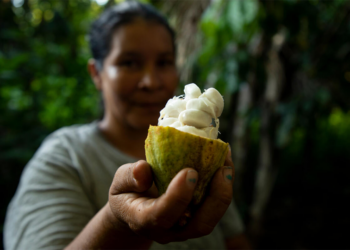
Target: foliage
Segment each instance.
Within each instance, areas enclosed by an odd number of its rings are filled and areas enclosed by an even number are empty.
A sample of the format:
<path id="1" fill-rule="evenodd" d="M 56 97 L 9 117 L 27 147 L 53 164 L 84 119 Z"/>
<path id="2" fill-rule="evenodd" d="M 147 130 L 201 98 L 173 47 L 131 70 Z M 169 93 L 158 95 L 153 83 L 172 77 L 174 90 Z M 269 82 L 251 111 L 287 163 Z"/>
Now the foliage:
<path id="1" fill-rule="evenodd" d="M 35 120 L 47 129 L 52 130 L 72 122 L 82 122 L 97 115 L 96 102 L 98 97 L 86 71 L 86 62 L 90 55 L 87 47 L 86 34 L 90 19 L 98 14 L 98 6 L 87 1 L 28 1 L 23 7 L 13 8 L 13 22 L 8 24 L 1 32 L 3 45 L 1 57 L 1 78 L 3 82 L 1 92 L 3 110 L 20 115 L 32 113 L 31 119 Z M 6 116 L 1 118 L 6 121 Z"/>
<path id="2" fill-rule="evenodd" d="M 93 1 L 87 0 L 62 1 L 56 0 L 30 0 L 24 2 L 22 6 L 15 8 L 10 1 L 0 1 L 0 8 L 0 149 L 0 188 L 7 191 L 2 197 L 3 203 L 0 210 L 1 221 L 3 221 L 8 203 L 13 195 L 17 185 L 21 171 L 45 137 L 51 132 L 60 127 L 78 123 L 85 123 L 98 118 L 100 112 L 99 107 L 99 96 L 87 72 L 86 65 L 90 55 L 86 37 L 86 33 L 91 22 L 103 9 Z"/>
<path id="3" fill-rule="evenodd" d="M 214 86 L 224 93 L 226 104 L 225 119 L 231 122 L 222 133 L 226 136 L 230 135 L 234 122 L 232 118 L 237 114 L 237 95 L 242 85 L 248 84 L 252 92 L 252 102 L 247 113 L 243 114 L 247 119 L 245 130 L 247 143 L 247 152 L 243 187 L 244 195 L 239 204 L 247 224 L 251 223 L 249 209 L 253 201 L 253 191 L 259 156 L 259 140 L 261 132 L 261 121 L 267 83 L 267 64 L 274 39 L 282 35 L 286 37 L 278 54 L 284 77 L 281 92 L 270 119 L 274 129 L 268 132 L 273 140 L 273 164 L 280 169 L 265 216 L 264 231 L 261 241 L 256 242 L 257 246 L 263 248 L 305 247 L 306 248 L 344 246 L 346 237 L 339 227 L 349 222 L 340 222 L 344 213 L 335 216 L 337 210 L 332 207 L 341 200 L 349 199 L 349 187 L 342 175 L 349 175 L 349 170 L 344 169 L 348 160 L 347 146 L 350 136 L 348 111 L 350 107 L 348 97 L 350 93 L 349 84 L 349 69 L 350 45 L 348 41 L 350 18 L 348 1 L 259 1 L 252 0 L 239 1 L 214 0 L 201 19 L 201 35 L 202 47 L 196 54 L 193 75 L 194 82 L 203 82 L 206 87 Z M 321 215 L 303 222 L 313 209 Z M 299 230 L 306 223 L 311 224 L 309 230 Z M 322 240 L 316 241 L 316 234 L 322 232 Z M 330 228 L 338 228 L 334 232 L 326 234 Z M 333 217 L 334 221 L 328 221 L 326 217 Z M 298 237 L 291 237 L 297 231 Z M 346 211 L 340 208 L 339 212 Z"/>
<path id="4" fill-rule="evenodd" d="M 240 78 L 239 71 L 239 67 L 245 66 L 242 64 L 248 60 L 248 51 L 246 48 L 253 35 L 257 33 L 259 28 L 257 20 L 259 13 L 258 2 L 253 0 L 247 1 L 214 1 L 212 5 L 207 9 L 203 16 L 201 23 L 201 28 L 203 32 L 203 41 L 205 41 L 198 57 L 198 82 L 206 82 L 207 86 L 214 85 L 222 93 L 232 93 L 238 90 L 239 82 L 247 78 L 243 76 Z"/>

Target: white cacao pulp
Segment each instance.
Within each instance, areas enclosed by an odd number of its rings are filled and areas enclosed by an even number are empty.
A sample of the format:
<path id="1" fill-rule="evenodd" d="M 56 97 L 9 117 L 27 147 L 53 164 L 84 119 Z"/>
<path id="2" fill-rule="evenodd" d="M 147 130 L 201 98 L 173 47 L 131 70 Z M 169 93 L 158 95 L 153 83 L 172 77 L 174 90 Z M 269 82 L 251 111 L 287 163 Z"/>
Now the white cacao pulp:
<path id="1" fill-rule="evenodd" d="M 160 113 L 160 117 L 158 120 L 158 126 L 168 126 L 173 127 L 181 131 L 212 139 L 217 139 L 219 126 L 219 117 L 221 116 L 224 106 L 224 100 L 220 93 L 214 88 L 210 88 L 201 93 L 201 91 L 197 85 L 192 83 L 185 86 L 184 93 L 185 91 L 185 96 L 174 97 L 168 101 L 165 108 Z"/>

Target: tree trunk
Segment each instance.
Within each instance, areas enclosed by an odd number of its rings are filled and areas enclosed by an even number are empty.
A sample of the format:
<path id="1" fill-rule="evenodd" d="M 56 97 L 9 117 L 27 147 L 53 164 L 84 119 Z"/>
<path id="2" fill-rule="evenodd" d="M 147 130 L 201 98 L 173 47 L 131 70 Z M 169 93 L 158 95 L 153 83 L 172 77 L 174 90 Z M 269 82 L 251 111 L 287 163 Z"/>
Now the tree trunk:
<path id="1" fill-rule="evenodd" d="M 198 28 L 201 17 L 203 13 L 209 5 L 211 1 L 209 0 L 185 1 L 173 1 L 162 1 L 162 9 L 167 15 L 175 28 L 177 36 L 176 38 L 177 48 L 177 65 L 180 70 L 180 80 L 183 82 L 190 82 L 192 79 L 192 74 L 193 60 L 191 60 L 196 51 L 199 51 L 201 47 L 200 41 L 198 39 Z"/>
<path id="2" fill-rule="evenodd" d="M 253 203 L 251 207 L 251 217 L 250 232 L 255 241 L 260 237 L 262 229 L 263 214 L 268 202 L 276 179 L 278 168 L 273 162 L 274 157 L 273 157 L 275 125 L 274 123 L 275 117 L 275 107 L 277 106 L 284 81 L 284 70 L 279 56 L 279 52 L 285 40 L 285 32 L 282 30 L 273 37 L 271 48 L 268 53 L 268 61 L 266 66 L 267 76 L 267 82 L 263 102 L 261 108 L 261 119 L 260 142 L 260 146 L 259 161 L 257 170 Z"/>
<path id="3" fill-rule="evenodd" d="M 246 151 L 247 147 L 246 142 L 247 113 L 252 103 L 251 88 L 248 83 L 243 83 L 240 87 L 238 94 L 237 106 L 235 115 L 233 128 L 232 128 L 230 144 L 232 149 L 232 157 L 235 167 L 235 179 L 233 188 L 235 201 L 239 204 L 243 199 L 242 195 L 243 193 L 242 186 L 243 188 L 243 179 L 245 162 L 247 153 Z"/>

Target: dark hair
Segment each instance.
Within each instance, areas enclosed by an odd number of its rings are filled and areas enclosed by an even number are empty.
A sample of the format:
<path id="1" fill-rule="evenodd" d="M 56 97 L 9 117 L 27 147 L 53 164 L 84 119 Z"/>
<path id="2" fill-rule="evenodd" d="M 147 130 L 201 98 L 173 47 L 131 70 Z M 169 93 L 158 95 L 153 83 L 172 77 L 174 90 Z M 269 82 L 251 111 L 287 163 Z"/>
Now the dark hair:
<path id="1" fill-rule="evenodd" d="M 89 39 L 90 47 L 93 57 L 96 61 L 97 69 L 100 71 L 103 67 L 103 62 L 106 57 L 110 51 L 110 46 L 113 33 L 116 29 L 122 25 L 132 22 L 134 19 L 139 18 L 146 20 L 154 21 L 164 26 L 169 32 L 171 36 L 174 50 L 175 53 L 175 33 L 164 16 L 162 15 L 152 6 L 135 1 L 126 1 L 115 6 L 111 7 L 104 11 L 98 19 L 94 21 L 91 27 L 89 35 Z"/>

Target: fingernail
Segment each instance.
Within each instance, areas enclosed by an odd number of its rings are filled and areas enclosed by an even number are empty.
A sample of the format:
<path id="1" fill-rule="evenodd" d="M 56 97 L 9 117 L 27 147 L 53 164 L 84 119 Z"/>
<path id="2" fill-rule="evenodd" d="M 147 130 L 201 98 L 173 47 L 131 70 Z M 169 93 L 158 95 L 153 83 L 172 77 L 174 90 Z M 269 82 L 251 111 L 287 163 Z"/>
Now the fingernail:
<path id="1" fill-rule="evenodd" d="M 229 146 L 229 155 L 232 156 L 232 153 L 230 143 Z"/>
<path id="2" fill-rule="evenodd" d="M 224 177 L 227 182 L 231 183 L 233 178 L 232 176 L 233 170 L 232 172 L 232 167 L 228 166 L 225 166 L 223 171 Z"/>
<path id="3" fill-rule="evenodd" d="M 189 170 L 187 173 L 186 180 L 187 178 L 187 182 L 190 187 L 194 187 L 195 186 L 197 181 L 198 175 L 197 171 L 193 170 Z"/>
<path id="4" fill-rule="evenodd" d="M 137 185 L 138 182 L 135 177 L 134 175 L 134 171 L 135 169 L 139 164 L 139 162 L 138 162 L 133 166 L 132 171 L 133 180 Z"/>

